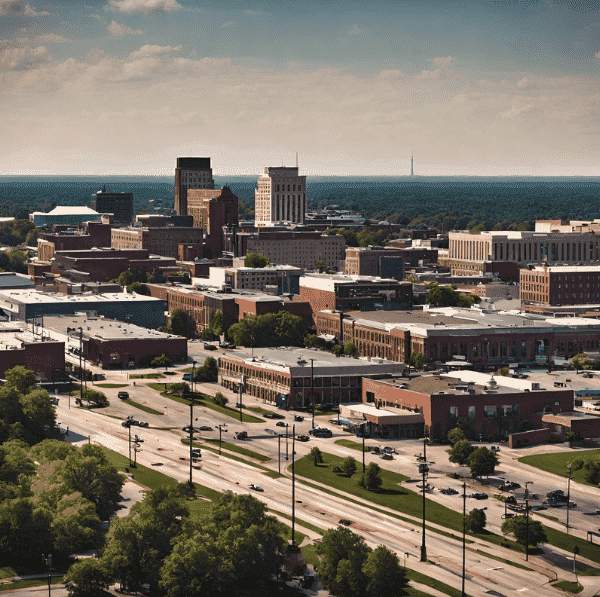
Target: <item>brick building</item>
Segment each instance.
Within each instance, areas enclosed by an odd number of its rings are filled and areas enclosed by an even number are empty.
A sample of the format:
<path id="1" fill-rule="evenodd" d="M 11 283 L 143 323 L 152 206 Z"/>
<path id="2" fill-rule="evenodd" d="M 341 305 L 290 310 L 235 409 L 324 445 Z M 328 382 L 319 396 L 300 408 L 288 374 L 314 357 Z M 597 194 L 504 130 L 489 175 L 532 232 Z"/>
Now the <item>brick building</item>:
<path id="1" fill-rule="evenodd" d="M 181 215 L 151 214 L 138 214 L 135 218 L 136 223 L 138 223 L 143 227 L 159 227 L 159 228 L 171 226 L 178 227 L 191 227 L 195 224 L 192 215 Z"/>
<path id="2" fill-rule="evenodd" d="M 345 251 L 345 264 L 344 273 L 348 275 L 382 276 L 381 267 L 382 257 L 401 257 L 404 249 L 390 249 L 380 246 L 370 246 L 368 247 L 348 247 Z M 395 279 L 402 279 L 402 275 Z M 400 258 L 400 263 L 403 263 Z"/>
<path id="3" fill-rule="evenodd" d="M 311 391 L 314 395 L 315 404 L 335 404 L 360 401 L 363 378 L 383 376 L 402 373 L 405 369 L 403 365 L 382 360 L 377 362 L 344 357 L 336 357 L 330 353 L 306 349 L 281 347 L 279 348 L 259 348 L 254 350 L 255 356 L 249 354 L 227 353 L 220 358 L 219 371 L 219 380 L 222 386 L 236 391 L 240 383 L 245 383 L 245 393 L 272 404 L 282 405 L 288 408 L 307 407 L 312 405 Z"/>
<path id="4" fill-rule="evenodd" d="M 204 244 L 204 229 L 194 227 L 151 227 L 135 228 L 134 227 L 113 229 L 111 236 L 111 247 L 118 249 L 147 249 L 151 254 L 178 259 L 178 249 L 180 244 L 195 246 L 200 250 Z"/>
<path id="5" fill-rule="evenodd" d="M 345 311 L 371 311 L 379 307 L 383 309 L 408 309 L 412 307 L 412 284 L 389 279 L 376 278 L 367 276 L 354 276 L 322 274 L 308 274 L 300 279 L 300 300 L 309 302 L 314 313 L 325 309 Z"/>
<path id="6" fill-rule="evenodd" d="M 496 231 L 472 233 L 466 230 L 465 232 L 449 232 L 449 241 L 448 264 L 452 269 L 452 275 L 480 275 L 492 271 L 500 274 L 503 279 L 507 276 L 491 264 L 510 262 L 520 268 L 533 264 L 551 263 L 574 264 L 596 264 L 600 262 L 600 238 L 592 232 L 575 233 L 549 232 L 518 232 Z M 508 272 L 513 276 L 517 272 Z"/>
<path id="7" fill-rule="evenodd" d="M 229 187 L 225 186 L 221 189 L 189 189 L 187 193 L 187 213 L 193 217 L 194 226 L 202 228 L 206 231 L 204 254 L 205 258 L 215 258 L 221 256 L 224 250 L 223 231 L 224 226 L 238 226 L 238 197 L 234 195 Z"/>
<path id="8" fill-rule="evenodd" d="M 50 380 L 54 369 L 64 370 L 65 358 L 64 360 L 65 346 L 64 342 L 50 340 L 38 332 L 34 334 L 26 329 L 25 325 L 17 322 L 0 323 L 0 377 L 4 378 L 6 371 L 17 365 L 22 365 L 26 368 L 35 372 L 40 380 Z"/>
<path id="9" fill-rule="evenodd" d="M 111 247 L 111 231 L 114 225 L 101 222 L 84 222 L 81 229 L 58 232 L 40 232 L 37 239 L 38 251 L 37 257 L 39 261 L 49 261 L 53 256 L 55 251 L 64 250 L 88 250 L 94 247 Z"/>
<path id="10" fill-rule="evenodd" d="M 92 317 L 85 315 L 63 315 L 44 317 L 44 330 L 50 336 L 58 340 L 69 349 L 79 350 L 81 343 L 83 349 L 82 357 L 105 369 L 141 366 L 148 366 L 153 358 L 165 354 L 174 363 L 187 363 L 187 342 L 185 338 L 101 317 Z M 79 330 L 81 326 L 81 341 Z"/>
<path id="11" fill-rule="evenodd" d="M 91 208 L 100 213 L 109 213 L 113 214 L 113 221 L 118 224 L 124 224 L 129 225 L 133 220 L 133 194 L 124 192 L 118 193 L 110 193 L 106 191 L 106 185 L 103 189 L 93 194 L 91 201 Z"/>
<path id="12" fill-rule="evenodd" d="M 187 194 L 189 189 L 214 189 L 214 182 L 212 174 L 211 162 L 209 157 L 178 157 L 175 175 L 174 208 L 178 215 L 188 215 L 187 206 Z"/>
<path id="13" fill-rule="evenodd" d="M 494 369 L 508 364 L 536 365 L 551 365 L 556 357 L 570 358 L 577 353 L 595 351 L 600 345 L 600 323 L 597 319 L 575 318 L 556 318 L 521 314 L 449 307 L 422 311 L 378 311 L 351 315 L 324 310 L 314 314 L 317 334 L 325 333 L 335 336 L 340 343 L 354 341 L 360 355 L 381 357 L 404 363 L 413 351 L 423 354 L 427 364 L 445 363 L 458 354 L 477 369 Z"/>
<path id="14" fill-rule="evenodd" d="M 554 266 L 544 267 L 540 266 L 520 271 L 520 297 L 523 306 L 531 305 L 554 306 L 583 305 L 600 305 L 600 265 L 597 266 Z"/>
<path id="15" fill-rule="evenodd" d="M 337 269 L 344 258 L 345 240 L 341 235 L 325 235 L 314 231 L 261 228 L 256 232 L 239 232 L 234 229 L 229 231 L 226 235 L 226 246 L 225 250 L 235 257 L 243 256 L 249 253 L 256 253 L 267 257 L 272 264 L 283 264 L 310 270 L 314 270 L 316 261 L 322 261 L 328 269 Z"/>
<path id="16" fill-rule="evenodd" d="M 424 416 L 425 434 L 432 439 L 444 439 L 449 431 L 457 426 L 459 421 L 466 422 L 474 436 L 482 435 L 488 439 L 506 438 L 512 433 L 519 432 L 523 421 L 529 421 L 535 426 L 541 426 L 542 416 L 572 411 L 574 400 L 573 390 L 544 389 L 534 382 L 509 378 L 499 378 L 471 371 L 463 371 L 445 375 L 427 375 L 418 377 L 375 380 L 367 379 L 363 380 L 362 397 L 363 403 L 391 410 L 419 412 Z M 399 437 L 400 428 L 395 436 L 393 429 L 378 429 L 375 423 L 375 429 L 390 437 Z"/>

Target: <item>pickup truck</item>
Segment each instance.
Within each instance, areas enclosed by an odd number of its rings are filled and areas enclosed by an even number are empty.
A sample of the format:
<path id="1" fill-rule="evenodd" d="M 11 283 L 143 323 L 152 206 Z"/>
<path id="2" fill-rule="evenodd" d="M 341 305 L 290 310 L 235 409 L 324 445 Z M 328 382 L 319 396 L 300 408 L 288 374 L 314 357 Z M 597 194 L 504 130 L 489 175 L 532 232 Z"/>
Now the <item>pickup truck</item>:
<path id="1" fill-rule="evenodd" d="M 248 435 L 246 431 L 240 431 L 234 433 L 234 439 L 244 440 L 248 438 Z"/>

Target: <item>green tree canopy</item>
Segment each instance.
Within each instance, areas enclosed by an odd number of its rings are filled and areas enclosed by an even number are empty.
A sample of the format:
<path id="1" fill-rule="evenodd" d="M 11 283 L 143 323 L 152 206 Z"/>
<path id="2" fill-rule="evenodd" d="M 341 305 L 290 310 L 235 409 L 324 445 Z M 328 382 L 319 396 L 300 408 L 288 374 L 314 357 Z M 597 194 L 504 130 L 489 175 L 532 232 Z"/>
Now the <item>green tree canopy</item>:
<path id="1" fill-rule="evenodd" d="M 314 466 L 317 466 L 319 464 L 323 463 L 323 456 L 321 450 L 316 446 L 314 446 L 311 450 L 309 454 L 311 458 L 313 461 Z"/>
<path id="2" fill-rule="evenodd" d="M 191 337 L 191 324 L 187 314 L 184 310 L 180 309 L 175 309 L 171 312 L 170 323 L 170 328 L 173 334 L 186 337 Z"/>
<path id="3" fill-rule="evenodd" d="M 106 571 L 97 559 L 92 557 L 83 559 L 71 565 L 65 578 L 65 586 L 69 592 L 70 597 L 105 597 L 110 583 L 110 580 Z"/>
<path id="4" fill-rule="evenodd" d="M 449 454 L 449 461 L 461 465 L 466 465 L 468 460 L 468 459 L 475 449 L 467 440 L 460 440 L 455 443 L 451 449 L 446 452 Z"/>
<path id="5" fill-rule="evenodd" d="M 151 366 L 156 368 L 163 367 L 166 369 L 173 364 L 171 360 L 164 352 L 161 355 L 154 358 L 151 362 Z"/>
<path id="6" fill-rule="evenodd" d="M 306 326 L 302 318 L 285 311 L 280 311 L 276 313 L 270 313 L 260 316 L 252 316 L 246 317 L 229 328 L 228 335 L 236 345 L 247 346 L 302 346 L 306 333 Z"/>
<path id="7" fill-rule="evenodd" d="M 465 527 L 468 532 L 475 533 L 481 533 L 485 528 L 487 521 L 486 514 L 483 509 L 474 509 L 465 517 Z"/>
<path id="8" fill-rule="evenodd" d="M 358 356 L 358 350 L 354 342 L 352 341 L 347 341 L 344 345 L 344 353 L 349 356 Z"/>
<path id="9" fill-rule="evenodd" d="M 150 296 L 150 290 L 146 286 L 139 282 L 136 281 L 127 286 L 127 292 L 131 294 L 131 293 L 135 293 L 141 295 Z"/>
<path id="10" fill-rule="evenodd" d="M 405 571 L 400 565 L 399 559 L 397 555 L 385 546 L 380 546 L 369 553 L 363 566 L 363 573 L 367 580 L 366 597 L 393 597 L 403 595 L 407 582 Z"/>
<path id="11" fill-rule="evenodd" d="M 512 533 L 515 539 L 519 544 L 524 545 L 527 543 L 527 537 L 530 546 L 535 546 L 541 543 L 547 543 L 547 537 L 541 522 L 529 519 L 529 528 L 527 532 L 527 525 L 526 516 L 518 516 L 504 521 L 501 528 L 502 533 L 506 535 Z"/>
<path id="12" fill-rule="evenodd" d="M 426 358 L 422 353 L 418 352 L 412 352 L 408 360 L 407 364 L 419 370 L 422 370 L 424 366 Z"/>
<path id="13" fill-rule="evenodd" d="M 205 360 L 202 366 L 196 369 L 195 376 L 195 381 L 202 383 L 213 383 L 218 381 L 218 366 L 217 362 L 215 358 L 208 356 Z"/>
<path id="14" fill-rule="evenodd" d="M 455 428 L 450 430 L 447 434 L 447 438 L 450 443 L 454 446 L 457 442 L 467 440 L 463 430 L 460 428 Z"/>
<path id="15" fill-rule="evenodd" d="M 475 478 L 490 475 L 494 473 L 496 467 L 499 463 L 496 453 L 485 447 L 477 448 L 469 455 L 466 464 L 471 468 L 471 477 Z"/>
<path id="16" fill-rule="evenodd" d="M 384 479 L 381 478 L 381 469 L 377 463 L 371 463 L 365 468 L 365 473 L 362 477 L 360 483 L 361 485 L 370 491 L 376 491 L 380 489 Z"/>
<path id="17" fill-rule="evenodd" d="M 270 262 L 268 258 L 259 254 L 253 253 L 248 253 L 244 260 L 244 266 L 250 268 L 264 268 L 268 266 Z"/>

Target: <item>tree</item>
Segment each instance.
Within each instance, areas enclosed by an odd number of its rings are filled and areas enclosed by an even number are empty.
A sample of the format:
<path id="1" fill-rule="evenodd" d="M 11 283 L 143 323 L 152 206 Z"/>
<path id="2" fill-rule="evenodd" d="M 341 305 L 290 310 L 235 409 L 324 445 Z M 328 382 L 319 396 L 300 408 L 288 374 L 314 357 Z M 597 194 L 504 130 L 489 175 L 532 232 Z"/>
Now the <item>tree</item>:
<path id="1" fill-rule="evenodd" d="M 188 394 L 191 392 L 189 384 L 186 382 L 174 382 L 167 385 L 167 389 L 169 394 L 176 395 L 183 395 Z"/>
<path id="2" fill-rule="evenodd" d="M 366 597 L 379 597 L 383 596 L 392 597 L 403 595 L 407 582 L 405 571 L 400 565 L 399 559 L 397 555 L 385 546 L 380 546 L 368 554 L 366 561 L 363 567 L 363 573 L 367 580 Z"/>
<path id="3" fill-rule="evenodd" d="M 455 443 L 451 449 L 446 451 L 449 455 L 449 461 L 461 465 L 467 464 L 468 459 L 475 449 L 467 440 L 460 440 Z"/>
<path id="4" fill-rule="evenodd" d="M 224 396 L 221 392 L 217 392 L 213 400 L 216 404 L 223 407 L 227 405 L 228 401 L 228 398 Z"/>
<path id="5" fill-rule="evenodd" d="M 358 350 L 354 342 L 352 341 L 347 341 L 344 345 L 344 353 L 349 356 L 358 356 Z"/>
<path id="6" fill-rule="evenodd" d="M 319 578 L 322 584 L 332 595 L 342 597 L 352 597 L 362 595 L 366 592 L 368 580 L 363 569 L 372 550 L 367 546 L 363 538 L 344 527 L 340 527 L 325 531 L 321 543 L 316 550 L 321 560 L 318 566 Z"/>
<path id="7" fill-rule="evenodd" d="M 357 469 L 357 463 L 356 459 L 351 456 L 348 456 L 342 460 L 340 464 L 341 472 L 348 477 L 352 477 Z"/>
<path id="8" fill-rule="evenodd" d="M 465 518 L 465 526 L 467 531 L 473 533 L 481 533 L 485 528 L 487 521 L 486 515 L 484 509 L 473 509 Z"/>
<path id="9" fill-rule="evenodd" d="M 69 592 L 69 597 L 104 597 L 109 586 L 110 580 L 107 573 L 95 557 L 82 559 L 71 565 L 65 577 L 65 586 Z"/>
<path id="10" fill-rule="evenodd" d="M 53 552 L 64 558 L 92 547 L 97 544 L 100 537 L 100 520 L 96 512 L 95 505 L 77 492 L 70 495 L 64 495 L 59 501 L 53 513 L 51 527 L 54 538 Z"/>
<path id="11" fill-rule="evenodd" d="M 151 362 L 151 367 L 159 368 L 164 366 L 166 371 L 170 365 L 171 367 L 172 363 L 170 358 L 163 352 L 161 355 L 154 358 Z"/>
<path id="12" fill-rule="evenodd" d="M 325 262 L 322 260 L 316 260 L 314 267 L 314 269 L 320 271 L 318 272 L 323 272 L 326 268 L 327 267 Z"/>
<path id="13" fill-rule="evenodd" d="M 408 359 L 407 364 L 419 370 L 423 369 L 425 361 L 425 357 L 422 353 L 418 352 L 413 352 Z"/>
<path id="14" fill-rule="evenodd" d="M 212 334 L 217 337 L 221 336 L 223 332 L 223 316 L 222 311 L 218 310 L 212 313 L 209 318 L 209 328 Z"/>
<path id="15" fill-rule="evenodd" d="M 528 527 L 528 531 L 526 516 L 519 516 L 505 520 L 502 525 L 501 530 L 504 535 L 512 533 L 518 544 L 526 545 L 528 539 L 529 546 L 537 546 L 538 544 L 547 542 L 547 536 L 541 523 L 536 520 L 529 520 Z"/>
<path id="16" fill-rule="evenodd" d="M 250 268 L 264 268 L 268 266 L 270 262 L 268 258 L 259 254 L 253 253 L 248 253 L 244 261 L 244 266 Z"/>
<path id="17" fill-rule="evenodd" d="M 146 286 L 141 283 L 136 281 L 131 284 L 127 286 L 127 292 L 131 294 L 135 293 L 141 295 L 150 296 L 150 290 Z"/>
<path id="18" fill-rule="evenodd" d="M 246 317 L 229 328 L 228 335 L 236 345 L 249 346 L 303 346 L 306 333 L 306 326 L 302 318 L 285 311 L 281 311 L 258 316 L 252 316 Z"/>
<path id="19" fill-rule="evenodd" d="M 34 476 L 36 473 L 36 466 L 29 453 L 28 447 L 26 443 L 20 440 L 13 439 L 0 445 L 0 482 L 3 483 L 14 485 L 24 482 L 25 478 Z"/>
<path id="20" fill-rule="evenodd" d="M 481 448 L 475 449 L 469 456 L 466 463 L 471 468 L 471 477 L 473 478 L 485 476 L 488 476 L 494 473 L 496 467 L 499 463 L 496 453 L 482 446 Z"/>
<path id="21" fill-rule="evenodd" d="M 317 465 L 323 463 L 323 456 L 321 450 L 316 446 L 311 449 L 311 450 L 309 454 L 313 461 L 314 466 L 319 466 Z"/>
<path id="22" fill-rule="evenodd" d="M 96 406 L 109 406 L 109 402 L 105 394 L 99 391 L 86 388 L 84 388 L 82 392 L 82 399 L 87 401 L 88 403 L 92 403 Z"/>
<path id="23" fill-rule="evenodd" d="M 213 357 L 206 357 L 206 358 L 202 366 L 196 370 L 195 376 L 194 378 L 196 382 L 203 383 L 213 383 L 218 381 L 218 365 L 216 359 Z"/>
<path id="24" fill-rule="evenodd" d="M 86 443 L 80 450 L 68 456 L 56 469 L 55 476 L 62 486 L 63 495 L 79 491 L 83 497 L 94 503 L 98 515 L 101 520 L 107 520 L 112 513 L 116 510 L 116 506 L 120 500 L 120 495 L 124 482 L 124 476 L 117 471 L 110 463 L 106 457 L 103 448 Z"/>
<path id="25" fill-rule="evenodd" d="M 342 355 L 343 350 L 342 346 L 338 344 L 335 344 L 332 349 L 332 353 L 337 357 L 339 357 L 341 353 Z"/>
<path id="26" fill-rule="evenodd" d="M 10 369 L 5 373 L 6 381 L 6 385 L 15 388 L 20 393 L 25 394 L 29 392 L 36 383 L 36 377 L 34 372 L 25 368 L 23 365 L 16 365 Z"/>
<path id="27" fill-rule="evenodd" d="M 125 270 L 120 273 L 116 281 L 123 287 L 127 287 L 134 283 L 135 279 L 133 273 L 129 270 Z"/>
<path id="28" fill-rule="evenodd" d="M 384 479 L 381 478 L 381 470 L 378 464 L 374 463 L 370 463 L 366 468 L 365 473 L 362 477 L 360 481 L 360 485 L 370 491 L 376 491 L 380 489 Z"/>
<path id="29" fill-rule="evenodd" d="M 186 337 L 190 337 L 190 327 L 191 327 L 187 313 L 181 309 L 174 309 L 171 313 L 170 323 L 170 327 L 173 334 Z"/>
<path id="30" fill-rule="evenodd" d="M 578 353 L 573 357 L 571 361 L 571 365 L 577 372 L 580 370 L 589 369 L 592 364 L 591 360 L 586 353 Z"/>
<path id="31" fill-rule="evenodd" d="M 467 440 L 463 430 L 459 428 L 455 428 L 450 430 L 447 434 L 447 438 L 450 443 L 454 446 L 457 442 Z"/>
<path id="32" fill-rule="evenodd" d="M 428 304 L 438 307 L 456 306 L 456 295 L 454 290 L 449 286 L 434 286 L 428 293 L 426 299 Z"/>
<path id="33" fill-rule="evenodd" d="M 596 485 L 600 484 L 600 460 L 596 460 L 588 459 L 583 466 L 583 472 L 584 479 L 588 482 Z"/>

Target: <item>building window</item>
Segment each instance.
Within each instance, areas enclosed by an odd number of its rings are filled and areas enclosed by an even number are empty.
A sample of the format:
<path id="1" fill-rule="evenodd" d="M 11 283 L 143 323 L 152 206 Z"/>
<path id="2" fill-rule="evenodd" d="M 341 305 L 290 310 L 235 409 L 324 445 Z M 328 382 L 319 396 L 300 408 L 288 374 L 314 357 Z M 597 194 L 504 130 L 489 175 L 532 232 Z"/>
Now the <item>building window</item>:
<path id="1" fill-rule="evenodd" d="M 474 406 L 469 406 L 468 409 L 468 418 L 474 420 L 476 417 L 476 407 Z"/>
<path id="2" fill-rule="evenodd" d="M 450 417 L 455 418 L 459 417 L 458 416 L 458 407 L 456 406 L 451 406 L 450 409 Z"/>
<path id="3" fill-rule="evenodd" d="M 492 406 L 484 406 L 483 415 L 485 418 L 489 418 L 497 416 L 496 415 L 496 406 L 494 405 Z"/>

